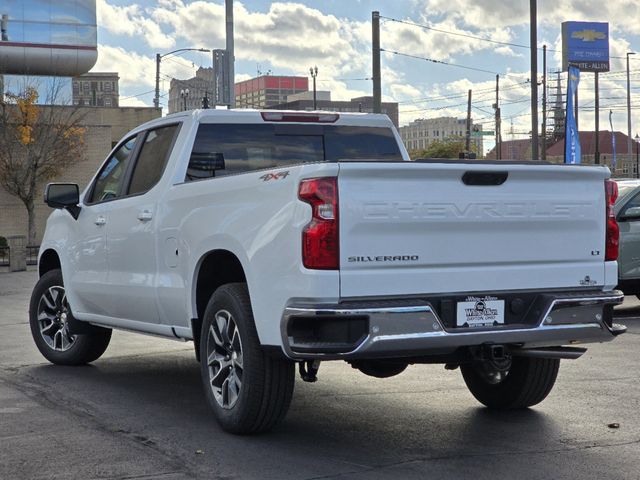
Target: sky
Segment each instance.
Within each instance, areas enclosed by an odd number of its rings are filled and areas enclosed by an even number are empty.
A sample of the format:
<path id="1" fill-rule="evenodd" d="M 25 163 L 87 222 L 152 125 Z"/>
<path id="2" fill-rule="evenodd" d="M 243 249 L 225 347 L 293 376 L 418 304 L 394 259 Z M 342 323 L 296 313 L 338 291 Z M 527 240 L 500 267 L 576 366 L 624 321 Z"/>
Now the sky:
<path id="1" fill-rule="evenodd" d="M 235 2 L 236 81 L 253 77 L 262 71 L 276 75 L 308 75 L 309 67 L 318 66 L 318 90 L 331 90 L 332 99 L 341 100 L 371 94 L 371 11 L 378 10 L 381 16 L 382 76 L 383 100 L 399 102 L 401 125 L 420 118 L 443 116 L 465 117 L 467 89 L 473 89 L 472 117 L 488 131 L 494 130 L 492 105 L 495 101 L 495 76 L 500 73 L 503 140 L 528 137 L 530 131 L 529 4 L 527 0 L 311 0 L 286 1 L 247 0 Z M 93 71 L 119 71 L 121 105 L 152 106 L 155 78 L 155 54 L 182 48 L 225 48 L 224 0 L 97 0 L 98 40 L 98 61 Z M 610 109 L 615 130 L 627 131 L 625 52 L 638 50 L 639 54 L 631 59 L 632 109 L 633 135 L 640 130 L 640 2 L 636 0 L 538 0 L 539 81 L 542 75 L 542 45 L 548 45 L 548 72 L 557 72 L 561 63 L 561 23 L 566 20 L 610 22 L 611 71 L 600 75 L 601 130 L 608 129 Z M 211 54 L 189 52 L 163 59 L 161 71 L 161 104 L 166 105 L 170 78 L 191 78 L 198 66 L 211 66 Z M 592 129 L 594 121 L 594 74 L 584 73 L 580 85 L 580 129 Z M 445 62 L 437 63 L 398 54 L 403 54 Z"/>

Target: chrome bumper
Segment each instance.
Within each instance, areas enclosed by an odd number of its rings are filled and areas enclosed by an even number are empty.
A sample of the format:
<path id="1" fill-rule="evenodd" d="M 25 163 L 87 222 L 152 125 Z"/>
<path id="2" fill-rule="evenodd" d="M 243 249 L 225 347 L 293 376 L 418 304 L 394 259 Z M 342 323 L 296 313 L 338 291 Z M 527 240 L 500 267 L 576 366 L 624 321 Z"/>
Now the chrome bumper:
<path id="1" fill-rule="evenodd" d="M 291 305 L 284 310 L 281 325 L 284 354 L 293 359 L 347 359 L 433 355 L 452 352 L 458 348 L 486 344 L 511 344 L 524 348 L 545 347 L 609 341 L 627 330 L 625 326 L 613 324 L 611 311 L 606 308 L 623 303 L 624 297 L 622 292 L 615 290 L 610 292 L 569 294 L 560 294 L 554 298 L 536 325 L 509 325 L 481 329 L 467 328 L 446 328 L 431 304 L 418 301 L 406 302 L 394 301 L 335 305 Z M 327 351 L 323 344 L 311 342 L 303 345 L 288 334 L 288 327 L 293 318 L 321 322 L 327 318 L 348 320 L 356 318 L 368 318 L 368 328 L 366 333 L 346 351 Z"/>

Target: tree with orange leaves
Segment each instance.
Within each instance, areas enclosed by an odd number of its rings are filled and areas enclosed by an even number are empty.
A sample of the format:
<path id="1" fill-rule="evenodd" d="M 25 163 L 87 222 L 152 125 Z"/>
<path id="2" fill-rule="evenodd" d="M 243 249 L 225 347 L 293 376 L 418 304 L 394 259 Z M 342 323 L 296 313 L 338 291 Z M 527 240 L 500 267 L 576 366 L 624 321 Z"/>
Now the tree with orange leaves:
<path id="1" fill-rule="evenodd" d="M 39 94 L 37 89 L 32 86 L 26 87 L 16 94 L 6 93 L 4 101 L 0 95 L 0 185 L 9 193 L 19 198 L 25 206 L 28 216 L 28 245 L 36 245 L 35 198 L 41 194 L 42 185 L 66 168 L 82 159 L 85 151 L 84 137 L 85 129 L 82 125 L 83 116 L 79 108 L 53 105 L 60 92 L 60 85 L 52 85 L 47 95 L 46 105 L 38 104 Z"/>

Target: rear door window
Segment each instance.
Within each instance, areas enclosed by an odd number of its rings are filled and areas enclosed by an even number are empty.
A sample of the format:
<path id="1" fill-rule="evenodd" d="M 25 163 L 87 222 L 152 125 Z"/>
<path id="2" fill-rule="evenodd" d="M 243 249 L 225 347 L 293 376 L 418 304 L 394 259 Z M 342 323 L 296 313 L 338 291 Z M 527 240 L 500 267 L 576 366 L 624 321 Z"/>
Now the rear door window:
<path id="1" fill-rule="evenodd" d="M 131 179 L 128 191 L 128 195 L 140 194 L 150 190 L 160 179 L 166 166 L 174 140 L 178 131 L 178 125 L 171 125 L 164 127 L 158 128 L 148 131 L 145 136 L 135 166 Z"/>

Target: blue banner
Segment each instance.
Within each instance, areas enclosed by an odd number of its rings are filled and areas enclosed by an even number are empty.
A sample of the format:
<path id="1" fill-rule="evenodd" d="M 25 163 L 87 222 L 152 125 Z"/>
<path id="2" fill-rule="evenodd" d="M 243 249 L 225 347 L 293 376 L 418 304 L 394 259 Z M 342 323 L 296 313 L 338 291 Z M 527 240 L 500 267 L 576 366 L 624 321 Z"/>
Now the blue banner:
<path id="1" fill-rule="evenodd" d="M 613 155 L 611 164 L 612 168 L 612 170 L 615 170 L 617 161 L 616 160 L 616 142 L 615 133 L 613 129 L 612 119 L 612 115 L 613 113 L 611 109 L 609 113 L 609 118 L 611 130 L 612 138 L 612 145 Z"/>
<path id="2" fill-rule="evenodd" d="M 577 67 L 569 66 L 568 73 L 567 103 L 566 114 L 565 137 L 565 163 L 572 164 L 581 164 L 581 151 L 579 135 L 576 124 L 574 101 L 575 93 L 578 87 L 580 76 L 580 71 Z"/>

